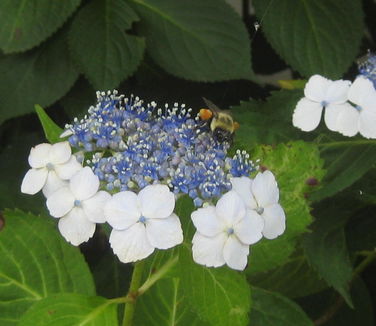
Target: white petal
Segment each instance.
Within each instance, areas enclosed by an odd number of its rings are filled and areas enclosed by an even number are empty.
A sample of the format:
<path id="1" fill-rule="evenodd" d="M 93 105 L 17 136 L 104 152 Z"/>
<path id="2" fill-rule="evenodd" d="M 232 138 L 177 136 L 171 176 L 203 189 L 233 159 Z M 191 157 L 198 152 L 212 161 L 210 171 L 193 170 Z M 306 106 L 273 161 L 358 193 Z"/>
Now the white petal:
<path id="1" fill-rule="evenodd" d="M 350 89 L 351 82 L 347 80 L 338 80 L 331 82 L 326 91 L 326 96 L 325 100 L 329 103 L 334 104 L 341 104 L 347 101 L 348 97 L 349 87 Z"/>
<path id="2" fill-rule="evenodd" d="M 262 217 L 264 218 L 265 226 L 264 224 L 263 234 L 265 238 L 269 239 L 273 239 L 277 237 L 283 233 L 285 229 L 285 214 L 282 208 L 279 204 L 276 204 L 265 208 Z"/>
<path id="3" fill-rule="evenodd" d="M 47 177 L 48 173 L 47 169 L 43 168 L 39 168 L 41 169 L 29 169 L 22 181 L 21 188 L 21 192 L 27 194 L 33 195 L 40 191 L 45 184 Z"/>
<path id="4" fill-rule="evenodd" d="M 68 130 L 63 131 L 61 135 L 58 137 L 63 138 L 73 135 L 73 131 L 70 129 L 66 129 Z"/>
<path id="5" fill-rule="evenodd" d="M 68 181 L 60 179 L 56 173 L 54 173 L 56 172 L 52 170 L 48 172 L 48 176 L 45 184 L 42 190 L 45 197 L 47 198 L 56 191 L 61 188 L 69 185 Z"/>
<path id="6" fill-rule="evenodd" d="M 81 200 L 85 200 L 91 197 L 98 191 L 99 185 L 99 178 L 93 172 L 89 167 L 84 167 L 73 176 L 70 180 L 70 189 L 74 195 L 76 199 Z"/>
<path id="7" fill-rule="evenodd" d="M 349 90 L 348 99 L 352 102 L 358 105 L 363 106 L 365 101 L 367 101 L 368 97 L 372 95 L 375 91 L 373 84 L 370 80 L 362 76 L 358 76 L 352 85 Z"/>
<path id="8" fill-rule="evenodd" d="M 51 144 L 43 143 L 31 148 L 30 154 L 28 158 L 28 161 L 31 167 L 35 168 L 39 168 L 44 167 L 49 161 L 49 152 L 52 146 Z"/>
<path id="9" fill-rule="evenodd" d="M 61 164 L 65 163 L 70 159 L 71 155 L 71 149 L 69 143 L 70 142 L 64 141 L 66 142 L 61 142 L 53 144 L 50 151 L 49 152 L 49 162 L 50 162 L 55 165 L 56 164 Z"/>
<path id="10" fill-rule="evenodd" d="M 359 111 L 349 104 L 342 109 L 342 110 L 338 116 L 337 121 L 337 128 L 338 132 L 339 132 L 345 136 L 347 136 L 351 137 L 357 134 L 359 130 Z"/>
<path id="11" fill-rule="evenodd" d="M 376 137 L 376 108 L 374 109 L 365 109 L 365 108 L 360 112 L 359 121 L 359 131 L 363 137 L 375 139 Z"/>
<path id="12" fill-rule="evenodd" d="M 315 102 L 319 102 L 319 103 L 325 100 L 326 100 L 326 98 L 327 90 L 330 85 L 332 81 L 322 76 L 318 75 L 312 75 L 308 81 L 305 86 L 304 93 L 307 98 Z"/>
<path id="13" fill-rule="evenodd" d="M 230 236 L 227 240 L 224 247 L 223 251 L 223 255 L 226 263 L 230 268 L 237 270 L 244 270 L 247 264 L 247 259 L 249 252 L 249 245 L 245 245 L 238 241 L 238 239 L 234 236 Z"/>
<path id="14" fill-rule="evenodd" d="M 302 98 L 297 104 L 293 114 L 293 125 L 298 128 L 304 131 L 311 131 L 315 129 L 319 124 L 321 117 L 323 107 L 322 107 L 321 103 L 314 102 L 306 98 Z"/>
<path id="15" fill-rule="evenodd" d="M 214 206 L 208 206 L 206 207 L 197 209 L 196 211 L 192 212 L 191 217 L 193 223 L 197 230 L 203 235 L 210 237 L 212 237 L 223 231 L 226 225 L 224 225 L 223 221 L 216 216 L 216 210 Z"/>
<path id="16" fill-rule="evenodd" d="M 56 172 L 61 179 L 67 180 L 71 178 L 75 173 L 82 169 L 82 167 L 80 163 L 79 163 L 74 155 L 72 155 L 68 161 L 66 163 L 62 164 L 58 164 L 54 166 L 54 168 Z"/>
<path id="17" fill-rule="evenodd" d="M 264 226 L 264 221 L 262 217 L 253 210 L 248 209 L 244 219 L 243 219 L 233 227 L 235 234 L 243 244 L 248 245 L 253 244 L 259 241 L 262 237 L 262 233 Z"/>
<path id="18" fill-rule="evenodd" d="M 89 240 L 93 235 L 95 231 L 95 223 L 88 220 L 83 210 L 83 209 L 75 207 L 65 216 L 60 219 L 58 225 L 59 231 L 67 241 L 76 246 L 80 245 L 80 244 Z"/>
<path id="19" fill-rule="evenodd" d="M 172 216 L 166 218 L 160 219 L 151 219 L 147 220 L 146 225 L 146 233 L 150 244 L 154 247 L 160 249 L 167 249 L 175 246 L 183 242 L 183 233 L 180 222 L 179 218 L 174 214 L 170 215 Z"/>
<path id="20" fill-rule="evenodd" d="M 252 191 L 257 202 L 259 206 L 264 208 L 271 204 L 277 203 L 279 199 L 279 190 L 274 176 L 271 171 L 267 170 L 267 171 L 257 174 L 252 184 Z"/>
<path id="21" fill-rule="evenodd" d="M 82 201 L 82 207 L 84 210 L 87 217 L 91 222 L 98 223 L 102 223 L 106 222 L 106 219 L 104 213 L 104 207 L 107 202 L 112 198 L 110 194 L 105 191 L 100 191 L 97 193 L 92 197 L 86 200 Z"/>
<path id="22" fill-rule="evenodd" d="M 149 256 L 154 251 L 154 247 L 150 244 L 147 238 L 146 233 L 145 226 L 141 223 L 137 223 L 127 229 L 120 231 L 116 230 L 112 230 L 109 240 L 111 246 L 114 252 L 118 257 L 121 262 L 125 263 L 134 262 L 140 260 Z"/>
<path id="23" fill-rule="evenodd" d="M 175 197 L 173 193 L 169 189 L 166 185 L 154 184 L 156 185 L 150 185 L 146 187 L 139 192 L 138 197 L 139 204 L 141 208 L 142 215 L 148 218 L 163 218 L 167 217 L 171 215 L 174 209 L 175 205 Z"/>
<path id="24" fill-rule="evenodd" d="M 216 205 L 216 214 L 227 226 L 231 226 L 236 223 L 244 217 L 246 209 L 242 199 L 235 191 L 231 190 L 223 195 L 218 201 Z"/>
<path id="25" fill-rule="evenodd" d="M 114 228 L 120 230 L 127 229 L 132 225 L 136 223 L 141 216 L 141 213 L 137 205 L 137 195 L 130 191 L 124 191 L 115 194 L 109 199 L 104 208 L 104 212 L 107 222 Z"/>
<path id="26" fill-rule="evenodd" d="M 324 119 L 325 123 L 329 130 L 335 131 L 339 131 L 337 126 L 338 122 L 338 118 L 340 114 L 346 107 L 347 106 L 351 105 L 346 102 L 347 103 L 339 104 L 330 104 L 325 108 Z"/>
<path id="27" fill-rule="evenodd" d="M 223 255 L 223 248 L 227 237 L 226 233 L 222 232 L 214 237 L 206 237 L 202 235 L 198 232 L 196 232 L 192 240 L 193 245 L 192 248 L 193 255 L 193 259 L 196 263 L 210 267 L 218 267 L 224 265 L 225 261 Z"/>
<path id="28" fill-rule="evenodd" d="M 65 215 L 74 207 L 74 203 L 75 199 L 73 195 L 68 187 L 64 187 L 59 189 L 48 197 L 47 200 L 47 207 L 49 211 L 51 216 L 56 217 L 61 217 Z"/>
<path id="29" fill-rule="evenodd" d="M 252 209 L 257 208 L 257 204 L 254 198 L 251 190 L 252 180 L 252 179 L 248 177 L 243 176 L 241 177 L 229 179 L 232 185 L 232 190 L 233 190 L 241 197 L 243 201 L 246 205 L 246 207 Z"/>

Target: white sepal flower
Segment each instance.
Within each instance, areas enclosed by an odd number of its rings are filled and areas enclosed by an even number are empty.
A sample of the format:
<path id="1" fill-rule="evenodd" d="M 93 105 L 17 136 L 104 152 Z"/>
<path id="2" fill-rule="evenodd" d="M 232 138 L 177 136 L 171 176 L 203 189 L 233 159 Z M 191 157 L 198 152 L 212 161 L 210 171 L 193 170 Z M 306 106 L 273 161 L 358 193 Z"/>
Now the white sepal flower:
<path id="1" fill-rule="evenodd" d="M 305 97 L 300 100 L 297 104 L 293 114 L 293 125 L 298 128 L 304 131 L 312 131 L 319 125 L 323 108 L 325 107 L 325 112 L 324 119 L 328 128 L 333 131 L 337 131 L 337 118 L 340 112 L 349 105 L 346 101 L 348 92 L 351 82 L 346 80 L 341 80 L 333 81 L 318 75 L 314 75 L 308 80 L 304 90 Z"/>
<path id="2" fill-rule="evenodd" d="M 249 253 L 249 245 L 258 242 L 262 237 L 262 231 L 264 224 L 262 218 L 252 210 L 247 209 L 240 196 L 235 191 L 229 191 L 220 198 L 215 207 L 211 206 L 200 208 L 192 213 L 191 218 L 197 230 L 193 238 L 192 243 L 193 258 L 195 262 L 210 267 L 218 267 L 226 264 L 231 268 L 238 270 L 244 270 L 247 264 L 247 257 Z"/>
<path id="3" fill-rule="evenodd" d="M 110 194 L 104 191 L 98 191 L 99 187 L 99 179 L 89 167 L 84 167 L 71 178 L 68 185 L 59 189 L 47 198 L 47 206 L 52 217 L 60 218 L 58 226 L 61 233 L 67 241 L 76 246 L 89 240 L 94 234 L 96 223 L 105 223 L 104 209 L 105 203 L 112 198 Z"/>
<path id="4" fill-rule="evenodd" d="M 358 76 L 350 88 L 348 96 L 349 101 L 350 101 L 356 105 L 355 107 L 349 104 L 345 109 L 341 111 L 338 117 L 338 131 L 346 136 L 355 136 L 359 131 L 361 135 L 366 138 L 376 138 L 376 91 L 371 81 L 364 77 Z"/>
<path id="5" fill-rule="evenodd" d="M 257 174 L 254 180 L 247 177 L 232 178 L 231 181 L 232 185 L 232 189 L 240 195 L 248 209 L 252 209 L 264 219 L 264 227 L 262 231 L 265 238 L 269 239 L 273 239 L 282 234 L 285 230 L 285 214 L 282 207 L 278 204 L 279 198 L 279 190 L 273 173 L 269 171 L 265 171 L 265 172 Z"/>
<path id="6" fill-rule="evenodd" d="M 74 174 L 82 168 L 81 164 L 77 161 L 75 156 L 71 154 L 71 149 L 68 142 L 61 142 L 52 145 L 47 143 L 40 144 L 32 148 L 28 160 L 31 168 L 24 177 L 21 187 L 21 192 L 32 195 L 43 189 L 43 193 L 47 197 L 63 186 L 67 185 L 67 180 L 71 178 Z"/>
<path id="7" fill-rule="evenodd" d="M 123 263 L 134 262 L 143 259 L 150 255 L 156 249 L 167 249 L 182 243 L 183 239 L 183 234 L 179 218 L 173 212 L 175 205 L 175 197 L 166 185 L 154 184 L 156 185 L 150 185 L 141 190 L 138 195 L 130 191 L 124 191 L 114 194 L 105 207 L 105 214 L 107 222 L 113 227 L 109 241 L 114 252 Z"/>

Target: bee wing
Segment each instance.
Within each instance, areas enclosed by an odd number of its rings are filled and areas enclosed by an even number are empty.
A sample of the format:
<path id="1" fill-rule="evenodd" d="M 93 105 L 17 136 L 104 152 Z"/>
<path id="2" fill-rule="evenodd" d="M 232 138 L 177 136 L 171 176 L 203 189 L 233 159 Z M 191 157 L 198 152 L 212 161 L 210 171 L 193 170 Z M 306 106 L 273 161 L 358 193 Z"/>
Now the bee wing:
<path id="1" fill-rule="evenodd" d="M 217 116 L 219 114 L 217 113 L 223 111 L 217 106 L 209 100 L 204 97 L 202 97 L 205 103 L 209 109 L 213 111 L 213 114 Z"/>

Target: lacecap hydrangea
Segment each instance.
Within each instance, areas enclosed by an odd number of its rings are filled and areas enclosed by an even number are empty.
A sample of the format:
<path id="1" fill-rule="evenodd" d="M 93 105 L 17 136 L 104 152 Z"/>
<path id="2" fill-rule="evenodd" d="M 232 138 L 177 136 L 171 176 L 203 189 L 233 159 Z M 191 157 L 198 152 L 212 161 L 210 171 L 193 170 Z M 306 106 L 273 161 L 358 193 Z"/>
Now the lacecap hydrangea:
<path id="1" fill-rule="evenodd" d="M 184 240 L 179 218 L 174 212 L 176 198 L 184 194 L 191 197 L 196 207 L 205 207 L 212 211 L 217 200 L 217 213 L 207 214 L 207 220 L 199 223 L 194 218 L 193 223 L 206 231 L 205 223 L 216 223 L 216 232 L 227 234 L 220 242 L 196 242 L 193 248 L 193 256 L 196 262 L 208 266 L 218 266 L 226 264 L 235 269 L 244 269 L 249 245 L 261 239 L 262 235 L 269 234 L 270 230 L 264 230 L 265 226 L 275 228 L 274 236 L 266 236 L 270 239 L 280 235 L 285 230 L 285 216 L 282 208 L 270 213 L 265 219 L 264 209 L 251 192 L 252 180 L 250 176 L 257 169 L 246 152 L 237 150 L 234 156 L 228 157 L 229 142 L 217 142 L 208 126 L 183 105 L 158 107 L 155 102 L 146 103 L 134 96 L 127 98 L 115 92 L 98 92 L 96 105 L 90 107 L 83 119 L 75 118 L 72 124 L 66 125 L 61 137 L 68 139 L 58 145 L 41 144 L 32 149 L 29 159 L 31 169 L 24 178 L 21 191 L 32 195 L 48 184 L 47 175 L 54 175 L 53 191 L 45 192 L 48 208 L 52 216 L 59 218 L 59 230 L 66 239 L 76 246 L 93 236 L 96 223 L 108 223 L 113 227 L 109 240 L 112 248 L 122 262 L 132 262 L 148 257 L 156 249 L 168 249 L 179 244 Z M 272 191 L 273 195 L 273 205 L 278 203 L 278 188 L 273 175 L 269 170 L 268 175 L 258 174 L 256 193 Z M 238 194 L 243 188 L 232 189 L 238 178 L 248 178 L 246 195 Z M 213 264 L 202 255 L 197 254 L 197 250 L 209 255 L 215 250 L 218 260 Z M 57 147 L 52 161 L 44 157 L 44 151 Z M 69 170 L 64 179 L 57 182 L 61 167 Z M 231 227 L 223 215 L 223 211 L 231 212 Z M 83 163 L 78 170 L 76 162 L 73 170 L 72 161 Z M 30 190 L 36 180 L 39 188 Z M 193 212 L 191 216 L 198 216 L 203 214 Z M 226 248 L 218 251 L 216 245 Z M 45 178 L 39 182 L 38 174 Z M 203 236 L 199 231 L 195 238 Z M 64 150 L 62 154 L 57 153 L 59 149 Z M 27 175 L 32 173 L 33 180 Z M 250 206 L 249 201 L 256 203 Z"/>

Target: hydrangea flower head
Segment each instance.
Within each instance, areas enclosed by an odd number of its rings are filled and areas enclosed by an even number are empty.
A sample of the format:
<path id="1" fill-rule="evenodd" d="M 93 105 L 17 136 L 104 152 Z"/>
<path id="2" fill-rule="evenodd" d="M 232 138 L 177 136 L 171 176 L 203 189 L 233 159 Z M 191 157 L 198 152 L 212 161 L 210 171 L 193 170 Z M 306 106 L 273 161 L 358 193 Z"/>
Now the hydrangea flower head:
<path id="1" fill-rule="evenodd" d="M 240 196 L 234 191 L 229 191 L 220 198 L 215 207 L 211 206 L 200 208 L 192 213 L 191 218 L 197 230 L 192 241 L 193 245 L 192 249 L 194 262 L 210 267 L 218 267 L 226 264 L 230 267 L 237 270 L 243 270 L 247 264 L 247 257 L 249 253 L 249 245 L 258 242 L 262 237 L 262 230 L 264 226 L 263 218 L 253 210 L 247 209 Z"/>
<path id="2" fill-rule="evenodd" d="M 361 75 L 368 79 L 372 81 L 375 88 L 376 88 L 376 55 L 372 53 L 368 53 L 365 58 L 361 59 L 361 61 L 358 65 L 360 75 Z"/>
<path id="3" fill-rule="evenodd" d="M 59 189 L 47 198 L 47 207 L 52 217 L 60 218 L 58 226 L 61 233 L 67 241 L 76 246 L 86 241 L 93 236 L 95 229 L 96 223 L 104 223 L 105 219 L 103 210 L 105 202 L 110 199 L 110 194 L 104 191 L 98 191 L 99 187 L 99 179 L 89 167 L 84 167 L 71 178 L 68 185 Z"/>
<path id="4" fill-rule="evenodd" d="M 293 125 L 298 128 L 304 131 L 312 131 L 318 126 L 321 119 L 321 115 L 324 108 L 325 108 L 324 121 L 328 128 L 333 131 L 337 131 L 337 112 L 341 110 L 344 106 L 348 106 L 347 97 L 348 92 L 351 82 L 346 80 L 341 80 L 333 81 L 319 75 L 313 75 L 308 81 L 305 87 L 304 92 L 305 97 L 300 100 L 297 104 L 293 114 Z"/>
<path id="5" fill-rule="evenodd" d="M 269 170 L 258 174 L 253 180 L 247 177 L 233 178 L 231 181 L 233 188 L 232 188 L 242 199 L 248 209 L 254 210 L 257 214 L 261 216 L 264 222 L 264 226 L 262 232 L 265 238 L 269 239 L 273 239 L 282 234 L 285 230 L 285 214 L 282 208 L 278 202 L 279 200 L 279 190 L 273 174 Z"/>
<path id="6" fill-rule="evenodd" d="M 175 246 L 179 244 L 183 241 L 183 235 L 179 218 L 173 212 L 175 205 L 175 197 L 166 185 L 155 184 L 147 186 L 141 190 L 138 194 L 130 191 L 124 191 L 114 194 L 105 207 L 105 214 L 107 222 L 113 227 L 109 240 L 114 252 L 123 263 L 133 262 L 145 258 L 151 254 L 156 249 L 167 249 Z"/>
<path id="7" fill-rule="evenodd" d="M 32 148 L 28 160 L 31 168 L 24 177 L 21 187 L 21 192 L 32 195 L 37 193 L 42 189 L 45 196 L 47 197 L 61 187 L 67 184 L 67 180 L 71 178 L 74 174 L 82 168 L 81 164 L 79 164 L 75 156 L 71 154 L 71 149 L 68 142 L 62 142 L 51 145 L 47 143 L 40 144 Z"/>

